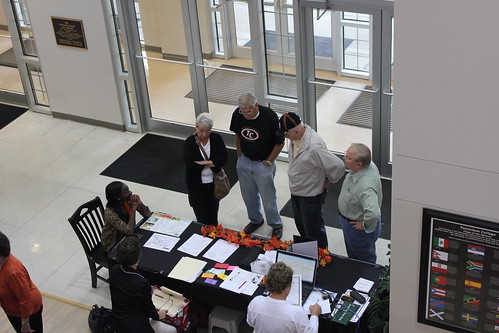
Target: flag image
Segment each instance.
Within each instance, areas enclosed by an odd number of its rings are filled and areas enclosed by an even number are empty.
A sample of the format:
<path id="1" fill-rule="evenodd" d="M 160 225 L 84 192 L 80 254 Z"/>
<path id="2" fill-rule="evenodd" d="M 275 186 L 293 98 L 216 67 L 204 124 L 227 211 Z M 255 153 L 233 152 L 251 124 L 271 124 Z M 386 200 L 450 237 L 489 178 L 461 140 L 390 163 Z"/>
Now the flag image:
<path id="1" fill-rule="evenodd" d="M 480 306 L 480 301 L 478 297 L 471 296 L 465 295 L 463 297 L 463 302 L 466 304 L 468 304 L 476 306 Z"/>
<path id="2" fill-rule="evenodd" d="M 443 248 L 448 248 L 449 246 L 449 240 L 447 239 L 436 237 L 434 237 L 433 245 L 436 246 Z"/>
<path id="3" fill-rule="evenodd" d="M 467 263 L 466 270 L 471 271 L 475 271 L 482 272 L 483 270 L 483 263 L 478 262 L 469 260 L 467 260 L 466 263 Z"/>
<path id="4" fill-rule="evenodd" d="M 445 302 L 443 300 L 433 299 L 434 298 L 430 299 L 430 307 L 441 309 L 444 309 L 444 306 Z"/>
<path id="5" fill-rule="evenodd" d="M 463 312 L 462 315 L 462 319 L 468 322 L 475 323 L 477 323 L 478 319 L 478 316 L 473 314 Z"/>
<path id="6" fill-rule="evenodd" d="M 431 290 L 431 294 L 432 296 L 436 296 L 445 297 L 446 293 L 445 289 L 434 287 L 432 287 Z"/>
<path id="7" fill-rule="evenodd" d="M 448 261 L 448 253 L 446 252 L 435 250 L 433 250 L 432 254 L 432 258 L 444 261 Z"/>
<path id="8" fill-rule="evenodd" d="M 433 309 L 430 308 L 429 310 L 430 312 L 429 317 L 431 318 L 443 320 L 445 319 L 441 316 L 445 314 L 444 313 L 443 311 L 438 311 L 438 312 Z"/>
<path id="9" fill-rule="evenodd" d="M 471 280 L 466 279 L 464 283 L 466 287 L 467 286 L 476 289 L 480 290 L 481 288 L 481 282 L 479 282 Z"/>
<path id="10" fill-rule="evenodd" d="M 470 244 L 468 246 L 468 253 L 479 255 L 481 255 L 483 256 L 485 252 L 485 248 L 481 246 Z"/>
<path id="11" fill-rule="evenodd" d="M 431 269 L 436 272 L 441 273 L 447 273 L 447 265 L 434 262 L 432 262 L 432 267 Z"/>
<path id="12" fill-rule="evenodd" d="M 447 280 L 446 277 L 441 276 L 433 274 L 432 274 L 431 278 L 431 282 L 434 283 L 444 286 L 447 284 Z"/>

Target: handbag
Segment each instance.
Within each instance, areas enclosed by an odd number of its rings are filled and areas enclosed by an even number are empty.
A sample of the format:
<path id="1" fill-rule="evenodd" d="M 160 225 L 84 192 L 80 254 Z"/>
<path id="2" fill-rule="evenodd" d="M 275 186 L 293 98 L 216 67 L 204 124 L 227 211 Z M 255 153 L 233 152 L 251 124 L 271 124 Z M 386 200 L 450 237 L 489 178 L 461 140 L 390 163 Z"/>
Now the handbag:
<path id="1" fill-rule="evenodd" d="M 213 174 L 214 190 L 214 197 L 219 200 L 223 199 L 223 198 L 229 194 L 231 187 L 230 182 L 223 168 L 218 172 Z M 196 134 L 194 135 L 195 139 L 202 153 L 205 160 L 209 160 L 209 159 Z"/>
<path id="2" fill-rule="evenodd" d="M 152 289 L 152 302 L 157 310 L 166 310 L 166 317 L 161 321 L 176 327 L 178 332 L 183 332 L 187 330 L 191 324 L 188 316 L 188 312 L 190 301 L 189 299 L 183 297 L 183 295 L 166 287 L 154 285 Z"/>
<path id="3" fill-rule="evenodd" d="M 94 305 L 90 311 L 88 318 L 88 322 L 90 329 L 92 333 L 101 333 L 112 332 L 111 325 L 111 310 L 102 306 Z"/>

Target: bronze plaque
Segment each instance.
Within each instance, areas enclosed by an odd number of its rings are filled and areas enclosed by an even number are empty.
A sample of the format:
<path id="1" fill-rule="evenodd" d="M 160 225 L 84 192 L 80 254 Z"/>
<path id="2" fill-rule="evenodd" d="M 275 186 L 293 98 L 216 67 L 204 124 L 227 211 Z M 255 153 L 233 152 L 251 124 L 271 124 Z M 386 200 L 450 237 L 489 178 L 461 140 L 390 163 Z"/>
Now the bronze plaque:
<path id="1" fill-rule="evenodd" d="M 55 17 L 51 17 L 55 35 L 55 38 L 58 45 L 87 49 L 83 25 L 81 20 L 70 19 L 66 18 Z"/>

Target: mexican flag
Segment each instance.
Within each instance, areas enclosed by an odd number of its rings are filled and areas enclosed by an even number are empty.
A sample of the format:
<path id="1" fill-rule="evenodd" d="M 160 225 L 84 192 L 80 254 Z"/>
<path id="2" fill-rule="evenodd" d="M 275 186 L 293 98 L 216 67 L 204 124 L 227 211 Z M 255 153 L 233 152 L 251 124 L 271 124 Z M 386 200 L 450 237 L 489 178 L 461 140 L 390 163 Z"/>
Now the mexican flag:
<path id="1" fill-rule="evenodd" d="M 436 237 L 434 237 L 433 245 L 436 246 L 443 248 L 448 248 L 449 246 L 449 240 L 447 239 Z"/>

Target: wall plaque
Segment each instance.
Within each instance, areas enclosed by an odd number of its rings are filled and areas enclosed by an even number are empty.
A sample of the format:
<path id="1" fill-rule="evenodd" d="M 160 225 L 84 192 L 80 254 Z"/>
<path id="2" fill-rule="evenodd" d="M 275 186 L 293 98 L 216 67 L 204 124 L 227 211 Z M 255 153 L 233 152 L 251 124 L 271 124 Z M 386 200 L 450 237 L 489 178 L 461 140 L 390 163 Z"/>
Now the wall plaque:
<path id="1" fill-rule="evenodd" d="M 82 21 L 80 20 L 56 17 L 51 17 L 55 35 L 56 43 L 59 45 L 71 47 L 87 49 L 83 25 Z"/>

